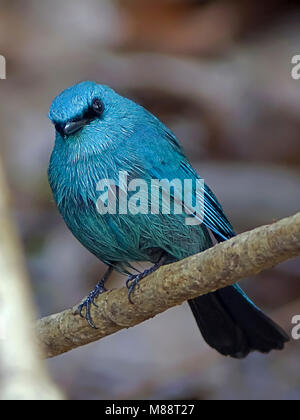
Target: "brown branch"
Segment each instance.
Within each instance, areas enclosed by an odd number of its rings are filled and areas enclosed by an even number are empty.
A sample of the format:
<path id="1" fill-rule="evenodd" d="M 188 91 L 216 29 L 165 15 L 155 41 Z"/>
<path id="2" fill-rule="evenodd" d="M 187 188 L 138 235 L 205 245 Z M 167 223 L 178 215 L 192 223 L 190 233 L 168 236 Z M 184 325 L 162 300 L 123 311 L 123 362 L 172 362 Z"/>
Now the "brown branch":
<path id="1" fill-rule="evenodd" d="M 142 281 L 133 294 L 134 305 L 128 303 L 127 288 L 110 291 L 100 296 L 96 301 L 98 308 L 92 308 L 92 317 L 98 329 L 94 330 L 77 314 L 77 306 L 73 308 L 40 320 L 37 325 L 37 335 L 48 357 L 53 357 L 102 338 L 124 328 L 128 328 L 140 323 L 188 299 L 205 294 L 235 283 L 245 277 L 254 275 L 288 259 L 300 255 L 300 212 L 293 216 L 270 225 L 265 226 L 243 233 L 228 241 L 217 245 L 201 253 L 167 266 L 163 267 Z"/>

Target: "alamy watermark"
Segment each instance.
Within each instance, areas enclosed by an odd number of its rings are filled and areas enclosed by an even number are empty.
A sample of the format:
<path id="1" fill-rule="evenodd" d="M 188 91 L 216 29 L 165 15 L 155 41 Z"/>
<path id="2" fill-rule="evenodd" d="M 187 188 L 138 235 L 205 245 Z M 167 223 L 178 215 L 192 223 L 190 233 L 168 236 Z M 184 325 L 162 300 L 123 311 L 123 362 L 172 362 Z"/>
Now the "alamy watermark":
<path id="1" fill-rule="evenodd" d="M 6 79 L 6 60 L 4 56 L 2 55 L 0 55 L 0 80 L 2 80 Z"/>
<path id="2" fill-rule="evenodd" d="M 117 181 L 108 178 L 100 180 L 97 184 L 97 192 L 99 192 L 99 197 L 97 201 L 97 210 L 101 215 L 110 214 L 130 215 L 147 214 L 184 215 L 186 225 L 198 225 L 203 222 L 204 214 L 204 180 L 200 179 L 174 179 L 170 180 L 166 179 L 151 179 L 147 181 L 145 179 L 135 178 L 128 181 L 129 175 L 126 171 L 120 171 Z"/>
<path id="3" fill-rule="evenodd" d="M 299 80 L 300 78 L 300 55 L 294 55 L 291 60 L 291 63 L 294 64 L 293 69 L 292 67 L 291 75 L 294 80 Z"/>
<path id="4" fill-rule="evenodd" d="M 292 324 L 295 325 L 292 330 L 292 338 L 295 340 L 299 340 L 300 338 L 300 315 L 295 315 L 292 319 Z"/>

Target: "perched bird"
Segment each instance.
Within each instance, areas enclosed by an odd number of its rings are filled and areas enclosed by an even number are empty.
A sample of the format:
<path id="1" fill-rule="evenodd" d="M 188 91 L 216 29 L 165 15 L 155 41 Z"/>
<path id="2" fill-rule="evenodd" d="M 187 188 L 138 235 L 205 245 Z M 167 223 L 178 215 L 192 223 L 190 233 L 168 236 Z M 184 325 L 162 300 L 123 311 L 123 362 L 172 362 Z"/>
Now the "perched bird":
<path id="1" fill-rule="evenodd" d="M 149 186 L 152 179 L 165 179 L 170 180 L 201 179 L 187 159 L 175 135 L 151 113 L 132 101 L 119 95 L 109 87 L 91 82 L 82 82 L 66 90 L 53 100 L 50 110 L 49 117 L 56 129 L 56 140 L 49 167 L 49 181 L 57 207 L 71 232 L 85 247 L 109 267 L 107 273 L 79 309 L 91 326 L 95 327 L 91 318 L 90 309 L 96 296 L 105 291 L 104 285 L 113 268 L 129 276 L 127 283 L 130 301 L 135 286 L 141 279 L 161 265 L 185 258 L 213 246 L 211 234 L 219 241 L 224 241 L 234 236 L 234 231 L 212 191 L 205 184 L 202 196 L 204 207 L 204 216 L 200 223 L 186 224 L 186 213 L 176 214 L 172 210 L 169 215 L 161 211 L 155 214 L 144 211 L 124 214 L 119 211 L 103 214 L 98 209 L 99 191 L 98 184 L 101 179 L 113 180 L 116 185 L 112 197 L 124 189 L 119 177 L 120 172 L 128 173 L 128 180 L 143 179 Z M 208 344 L 222 354 L 236 358 L 242 358 L 252 351 L 268 352 L 274 349 L 282 349 L 288 338 L 284 331 L 251 302 L 237 284 L 189 301 L 189 304 L 204 338 Z M 133 264 L 139 261 L 149 261 L 155 265 L 142 273 L 132 274 Z M 171 199 L 176 202 L 176 191 L 172 190 Z"/>

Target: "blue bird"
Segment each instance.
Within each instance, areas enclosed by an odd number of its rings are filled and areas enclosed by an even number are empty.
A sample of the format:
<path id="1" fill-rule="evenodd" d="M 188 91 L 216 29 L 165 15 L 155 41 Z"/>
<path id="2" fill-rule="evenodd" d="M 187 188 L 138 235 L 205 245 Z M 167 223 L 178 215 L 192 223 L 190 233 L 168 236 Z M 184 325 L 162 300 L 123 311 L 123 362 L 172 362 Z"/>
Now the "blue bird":
<path id="1" fill-rule="evenodd" d="M 224 241 L 234 236 L 234 231 L 215 196 L 206 184 L 200 198 L 192 187 L 194 198 L 202 199 L 204 218 L 199 218 L 197 213 L 190 211 L 190 215 L 198 223 L 186 223 L 186 212 L 174 212 L 174 205 L 178 191 L 170 189 L 173 206 L 169 214 L 160 210 L 153 214 L 145 209 L 138 212 L 99 212 L 99 181 L 104 179 L 112 181 L 115 186 L 107 189 L 119 205 L 120 194 L 125 188 L 119 177 L 120 172 L 128 174 L 128 180 L 143 179 L 149 187 L 152 180 L 202 180 L 187 159 L 180 144 L 174 134 L 152 114 L 134 102 L 119 95 L 109 87 L 91 82 L 82 82 L 66 90 L 53 100 L 50 110 L 49 117 L 56 129 L 56 140 L 49 167 L 49 181 L 57 207 L 71 232 L 95 256 L 108 265 L 108 271 L 79 309 L 91 326 L 95 327 L 89 312 L 96 296 L 105 291 L 105 283 L 113 269 L 130 276 L 127 281 L 130 302 L 135 287 L 140 280 L 158 267 L 203 251 L 213 245 L 210 233 L 219 241 Z M 189 301 L 191 309 L 202 334 L 208 344 L 222 354 L 236 358 L 243 358 L 253 351 L 267 353 L 273 349 L 282 349 L 288 338 L 284 331 L 251 302 L 237 284 Z M 132 274 L 133 264 L 140 261 L 153 262 L 153 267 L 142 273 Z M 165 201 L 160 192 L 159 203 Z M 108 206 L 108 201 L 104 200 L 102 204 Z M 133 197 L 132 191 L 127 197 Z"/>

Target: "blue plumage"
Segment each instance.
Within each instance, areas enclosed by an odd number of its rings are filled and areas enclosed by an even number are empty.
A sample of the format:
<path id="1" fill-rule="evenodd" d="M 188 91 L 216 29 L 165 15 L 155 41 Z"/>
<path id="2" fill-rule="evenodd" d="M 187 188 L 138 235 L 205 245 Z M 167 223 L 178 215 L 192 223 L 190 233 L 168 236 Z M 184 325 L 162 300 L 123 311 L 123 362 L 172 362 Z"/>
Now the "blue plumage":
<path id="1" fill-rule="evenodd" d="M 97 207 L 98 198 L 97 183 L 104 178 L 113 180 L 117 189 L 114 194 L 123 190 L 124 186 L 119 183 L 119 171 L 127 172 L 129 180 L 138 178 L 146 181 L 149 187 L 152 179 L 166 179 L 170 180 L 200 179 L 188 161 L 175 135 L 154 116 L 142 107 L 114 92 L 111 88 L 91 82 L 83 82 L 64 91 L 52 103 L 49 116 L 56 128 L 56 140 L 49 167 L 49 180 L 57 206 L 67 225 L 77 239 L 99 259 L 118 270 L 128 273 L 135 261 L 147 261 L 168 263 L 202 251 L 212 246 L 210 230 L 219 242 L 228 239 L 234 235 L 233 229 L 212 191 L 205 184 L 204 203 L 204 218 L 202 224 L 190 225 L 185 223 L 186 214 L 161 214 L 99 214 Z M 270 320 L 250 302 L 240 290 L 236 287 L 198 298 L 189 303 L 206 341 L 223 354 L 241 358 L 253 350 L 268 351 L 274 348 L 282 348 L 287 338 L 283 331 Z M 247 325 L 254 318 L 257 326 L 250 331 Z M 89 304 L 96 294 L 104 290 L 103 283 L 90 298 Z M 175 201 L 177 192 L 173 190 L 171 200 Z M 244 308 L 243 314 L 236 313 L 234 306 L 238 307 L 239 312 Z M 252 338 L 257 330 L 257 338 Z M 240 326 L 239 318 L 244 320 Z"/>

